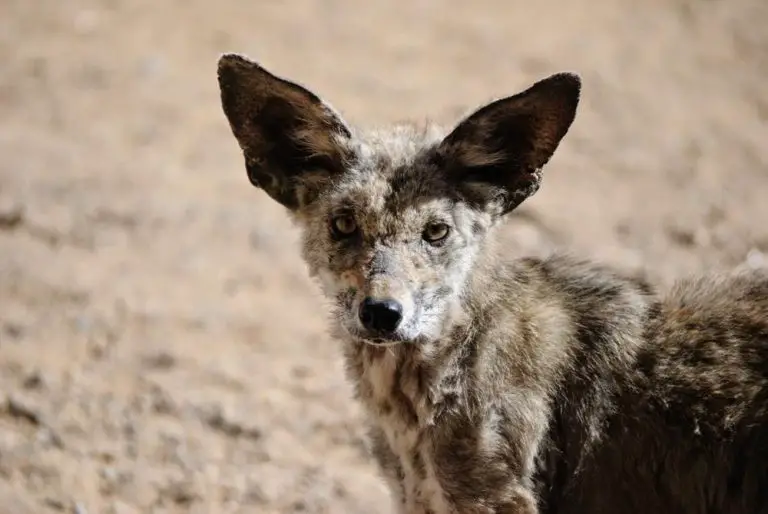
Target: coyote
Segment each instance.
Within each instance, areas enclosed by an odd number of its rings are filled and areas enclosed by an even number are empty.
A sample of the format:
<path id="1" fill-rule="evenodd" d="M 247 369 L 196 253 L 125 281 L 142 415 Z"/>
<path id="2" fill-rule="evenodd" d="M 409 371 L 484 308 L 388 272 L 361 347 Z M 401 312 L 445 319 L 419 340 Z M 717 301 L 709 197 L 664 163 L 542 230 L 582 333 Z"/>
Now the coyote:
<path id="1" fill-rule="evenodd" d="M 245 57 L 227 53 L 217 64 L 223 111 L 243 152 L 249 181 L 285 207 L 302 232 L 302 256 L 331 304 L 331 330 L 343 349 L 349 377 L 368 418 L 370 450 L 391 490 L 397 512 L 411 514 L 715 514 L 768 514 L 768 272 L 747 270 L 685 280 L 663 295 L 643 279 L 566 255 L 511 259 L 493 237 L 506 215 L 538 190 L 544 167 L 573 123 L 582 85 L 576 74 L 560 73 L 538 81 L 523 92 L 489 103 L 445 131 L 436 126 L 406 125 L 366 132 L 348 125 L 332 106 L 302 86 L 277 76 Z"/>

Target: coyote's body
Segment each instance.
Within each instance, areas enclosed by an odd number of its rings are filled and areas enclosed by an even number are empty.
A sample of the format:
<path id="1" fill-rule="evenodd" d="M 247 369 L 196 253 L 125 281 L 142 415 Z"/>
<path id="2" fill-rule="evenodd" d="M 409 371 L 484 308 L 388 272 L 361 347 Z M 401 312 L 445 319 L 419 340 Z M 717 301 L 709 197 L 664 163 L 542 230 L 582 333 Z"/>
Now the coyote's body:
<path id="1" fill-rule="evenodd" d="M 303 258 L 333 304 L 332 329 L 343 346 L 349 374 L 369 418 L 371 447 L 401 512 L 409 514 L 570 514 L 768 514 L 768 273 L 755 270 L 691 280 L 660 296 L 642 280 L 566 256 L 513 260 L 494 241 L 494 231 L 504 215 L 537 190 L 543 168 L 574 120 L 580 83 L 574 75 L 557 74 L 514 96 L 488 104 L 447 133 L 435 128 L 402 127 L 374 133 L 353 132 L 333 109 L 301 86 L 278 78 L 241 56 L 223 56 L 218 69 L 224 109 L 244 153 L 250 181 L 287 207 L 303 232 Z"/>

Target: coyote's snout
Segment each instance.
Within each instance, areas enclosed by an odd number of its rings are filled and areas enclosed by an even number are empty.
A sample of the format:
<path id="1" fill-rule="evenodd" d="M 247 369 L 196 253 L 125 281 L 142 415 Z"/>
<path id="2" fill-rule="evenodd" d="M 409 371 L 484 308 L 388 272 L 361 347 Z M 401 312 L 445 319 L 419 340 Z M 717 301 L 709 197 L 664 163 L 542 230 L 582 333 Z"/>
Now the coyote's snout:
<path id="1" fill-rule="evenodd" d="M 568 72 L 550 76 L 520 93 L 485 105 L 448 130 L 432 126 L 403 126 L 363 132 L 348 125 L 331 106 L 300 85 L 275 76 L 243 56 L 222 56 L 218 72 L 223 109 L 243 152 L 249 181 L 285 207 L 302 231 L 302 255 L 333 306 L 332 330 L 343 345 L 349 375 L 370 419 L 370 448 L 392 490 L 399 513 L 416 514 L 643 514 L 768 513 L 768 272 L 756 271 L 691 280 L 660 297 L 647 282 L 566 256 L 512 260 L 494 240 L 494 230 L 507 214 L 538 190 L 543 169 L 574 121 L 580 94 L 580 78 Z"/>

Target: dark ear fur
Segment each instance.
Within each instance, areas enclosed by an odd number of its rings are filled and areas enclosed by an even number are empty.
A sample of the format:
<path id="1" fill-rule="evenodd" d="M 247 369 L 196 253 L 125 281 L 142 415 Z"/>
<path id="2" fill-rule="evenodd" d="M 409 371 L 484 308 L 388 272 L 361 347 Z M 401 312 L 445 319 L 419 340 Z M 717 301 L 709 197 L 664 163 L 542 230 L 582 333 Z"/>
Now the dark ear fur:
<path id="1" fill-rule="evenodd" d="M 481 108 L 462 121 L 439 145 L 437 152 L 440 164 L 460 185 L 461 191 L 469 201 L 498 209 L 503 213 L 510 211 L 538 190 L 541 178 L 541 168 L 548 162 L 573 122 L 580 96 L 581 80 L 576 74 L 562 73 L 543 79 L 519 94 L 496 101 Z"/>
<path id="2" fill-rule="evenodd" d="M 239 55 L 229 54 L 222 56 L 218 63 L 218 79 L 223 110 L 235 136 L 244 153 L 248 176 L 252 184 L 263 189 L 274 199 L 290 209 L 296 209 L 310 201 L 317 190 L 332 175 L 342 171 L 345 157 L 341 139 L 350 137 L 350 131 L 337 113 L 314 94 L 301 86 L 271 74 L 259 65 Z"/>

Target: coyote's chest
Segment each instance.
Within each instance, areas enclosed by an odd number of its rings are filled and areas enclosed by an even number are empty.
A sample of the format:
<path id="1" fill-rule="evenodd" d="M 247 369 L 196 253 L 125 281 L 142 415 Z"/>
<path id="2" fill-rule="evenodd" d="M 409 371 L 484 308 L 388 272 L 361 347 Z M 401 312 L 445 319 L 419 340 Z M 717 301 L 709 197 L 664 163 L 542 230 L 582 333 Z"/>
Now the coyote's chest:
<path id="1" fill-rule="evenodd" d="M 397 481 L 402 497 L 398 498 L 405 513 L 448 514 L 453 512 L 445 496 L 434 462 L 434 434 L 437 409 L 434 401 L 436 392 L 431 388 L 432 384 L 427 372 L 418 361 L 401 353 L 373 348 L 370 355 L 365 360 L 360 380 L 362 400 L 383 440 L 390 454 L 386 460 L 377 455 L 385 474 L 392 480 Z"/>

